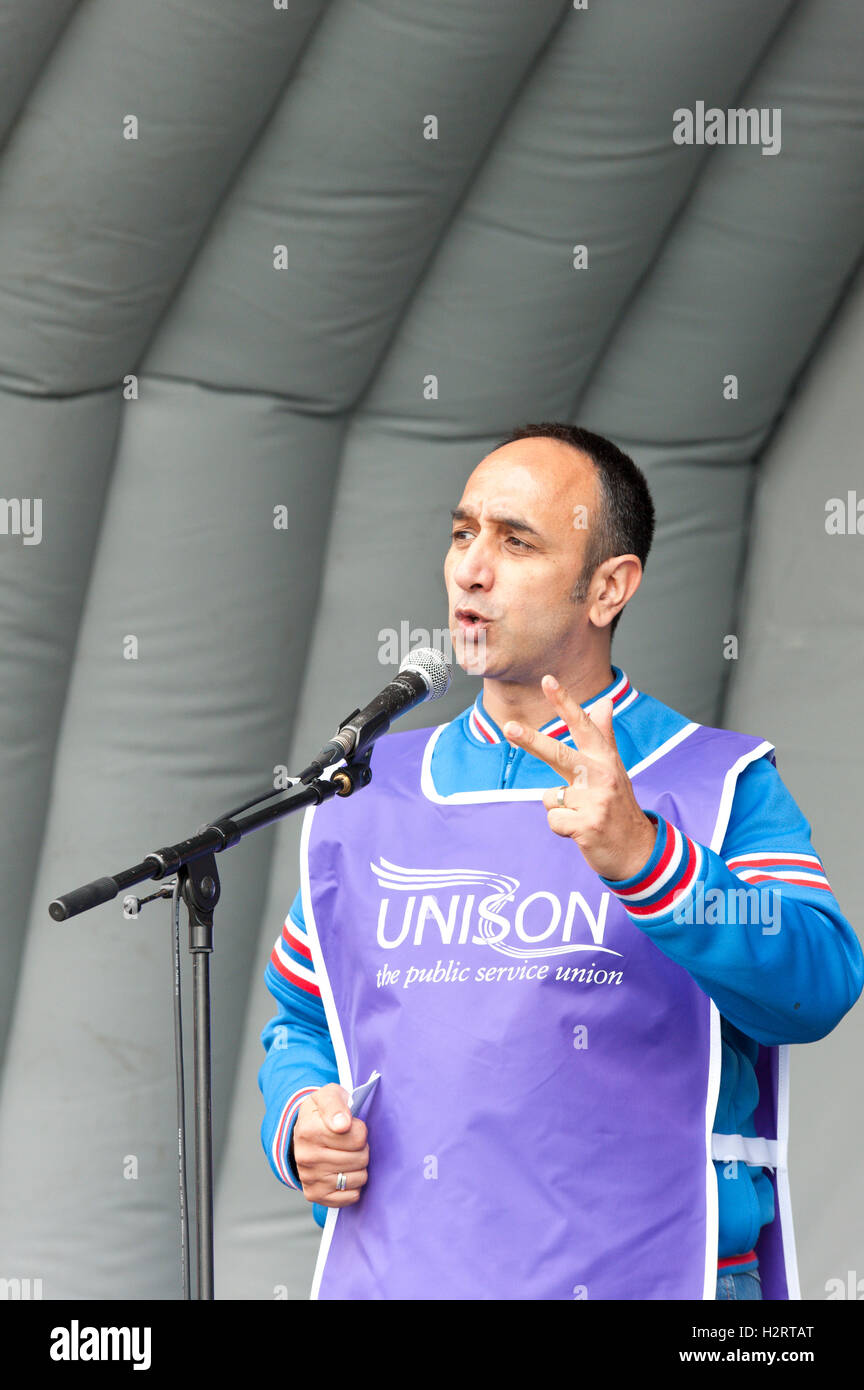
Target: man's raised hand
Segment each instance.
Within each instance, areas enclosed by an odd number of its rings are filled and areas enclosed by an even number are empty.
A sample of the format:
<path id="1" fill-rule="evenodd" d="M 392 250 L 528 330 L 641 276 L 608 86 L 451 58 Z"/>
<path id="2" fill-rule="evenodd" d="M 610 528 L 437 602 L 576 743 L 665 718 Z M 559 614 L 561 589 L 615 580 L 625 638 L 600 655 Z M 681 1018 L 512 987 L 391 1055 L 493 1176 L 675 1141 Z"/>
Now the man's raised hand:
<path id="1" fill-rule="evenodd" d="M 648 862 L 654 846 L 657 828 L 638 806 L 629 777 L 618 752 L 613 727 L 613 702 L 609 696 L 595 703 L 589 716 L 552 675 L 543 676 L 542 691 L 558 715 L 565 721 L 576 745 L 576 750 L 538 731 L 509 721 L 503 728 L 505 739 L 544 761 L 560 775 L 564 788 L 562 802 L 557 788 L 550 788 L 543 796 L 550 828 L 558 835 L 575 840 L 593 871 L 613 881 L 632 877 Z"/>

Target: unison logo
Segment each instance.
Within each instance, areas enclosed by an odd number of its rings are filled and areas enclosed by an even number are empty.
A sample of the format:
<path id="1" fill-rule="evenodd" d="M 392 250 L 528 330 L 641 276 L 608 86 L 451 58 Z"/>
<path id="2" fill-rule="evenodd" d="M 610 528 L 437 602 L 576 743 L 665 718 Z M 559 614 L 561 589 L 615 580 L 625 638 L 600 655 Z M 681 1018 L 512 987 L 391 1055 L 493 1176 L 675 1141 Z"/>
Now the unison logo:
<path id="1" fill-rule="evenodd" d="M 673 113 L 673 142 L 679 145 L 727 145 L 762 144 L 762 156 L 779 154 L 781 147 L 781 108 L 734 108 L 725 110 L 714 107 L 706 107 L 704 101 L 698 100 L 693 111 L 688 108 L 678 108 Z"/>
<path id="2" fill-rule="evenodd" d="M 516 878 L 473 869 L 438 870 L 404 868 L 382 858 L 369 865 L 382 888 L 408 895 L 404 905 L 392 907 L 389 894 L 380 899 L 377 924 L 377 943 L 383 949 L 394 949 L 406 943 L 419 946 L 430 937 L 444 945 L 481 945 L 508 956 L 526 959 L 584 951 L 622 955 L 603 944 L 610 893 L 604 890 L 594 912 L 581 892 L 571 891 L 565 899 L 543 889 L 517 899 L 520 882 Z"/>

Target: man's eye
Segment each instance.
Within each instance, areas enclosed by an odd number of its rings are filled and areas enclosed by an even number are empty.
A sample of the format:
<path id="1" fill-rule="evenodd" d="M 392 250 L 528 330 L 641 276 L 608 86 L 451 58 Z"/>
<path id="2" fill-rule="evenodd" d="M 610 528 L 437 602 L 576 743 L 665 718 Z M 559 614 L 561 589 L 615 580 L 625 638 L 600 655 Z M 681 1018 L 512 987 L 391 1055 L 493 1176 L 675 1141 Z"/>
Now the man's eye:
<path id="1" fill-rule="evenodd" d="M 517 545 L 527 550 L 533 549 L 534 548 L 520 538 L 515 536 L 508 537 L 508 539 Z"/>
<path id="2" fill-rule="evenodd" d="M 473 533 L 463 530 L 455 530 L 452 534 L 452 540 L 455 541 L 462 538 L 467 536 L 471 536 Z"/>

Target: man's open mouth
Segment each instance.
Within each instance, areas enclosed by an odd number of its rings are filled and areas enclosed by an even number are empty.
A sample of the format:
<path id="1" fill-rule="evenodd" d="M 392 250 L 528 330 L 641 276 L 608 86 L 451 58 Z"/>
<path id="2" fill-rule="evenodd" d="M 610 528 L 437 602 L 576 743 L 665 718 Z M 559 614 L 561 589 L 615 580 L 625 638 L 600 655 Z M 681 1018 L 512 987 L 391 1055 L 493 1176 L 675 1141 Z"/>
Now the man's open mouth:
<path id="1" fill-rule="evenodd" d="M 474 609 L 460 607 L 455 610 L 455 618 L 463 630 L 485 630 L 493 620 L 484 616 Z"/>

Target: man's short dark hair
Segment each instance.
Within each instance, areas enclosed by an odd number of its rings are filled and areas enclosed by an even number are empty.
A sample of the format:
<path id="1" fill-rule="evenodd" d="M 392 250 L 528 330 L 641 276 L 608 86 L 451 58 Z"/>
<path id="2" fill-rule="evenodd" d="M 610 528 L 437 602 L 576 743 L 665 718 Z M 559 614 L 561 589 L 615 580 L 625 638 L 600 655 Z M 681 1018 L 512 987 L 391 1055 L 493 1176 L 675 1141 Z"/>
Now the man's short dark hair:
<path id="1" fill-rule="evenodd" d="M 633 460 L 608 439 L 581 427 L 560 422 L 540 422 L 515 428 L 495 448 L 523 439 L 549 437 L 570 445 L 591 459 L 597 471 L 602 501 L 600 516 L 591 520 L 588 530 L 585 560 L 571 596 L 574 602 L 585 602 L 591 578 L 598 566 L 606 560 L 620 554 L 636 554 L 645 567 L 654 534 L 655 510 L 646 479 Z M 610 640 L 623 613 L 623 608 L 610 623 Z"/>

